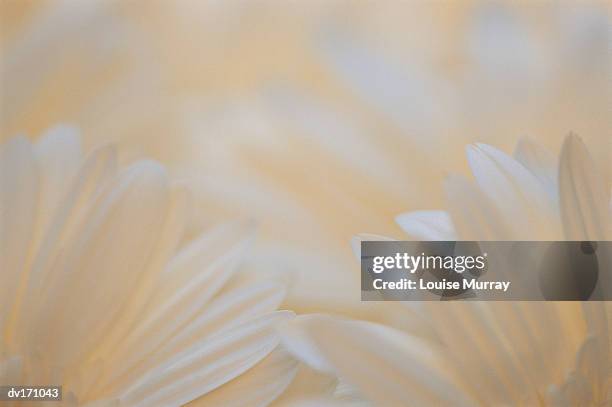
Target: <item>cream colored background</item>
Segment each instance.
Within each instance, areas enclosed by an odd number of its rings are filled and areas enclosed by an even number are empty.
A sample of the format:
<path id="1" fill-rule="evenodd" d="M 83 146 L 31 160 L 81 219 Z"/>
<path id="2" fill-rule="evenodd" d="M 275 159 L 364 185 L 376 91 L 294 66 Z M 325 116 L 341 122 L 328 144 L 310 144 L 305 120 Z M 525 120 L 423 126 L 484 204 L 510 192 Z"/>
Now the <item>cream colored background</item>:
<path id="1" fill-rule="evenodd" d="M 407 210 L 445 207 L 441 181 L 450 172 L 468 173 L 463 145 L 481 140 L 511 152 L 520 136 L 529 136 L 557 152 L 563 137 L 571 130 L 581 135 L 604 171 L 610 172 L 610 69 L 610 8 L 607 2 L 339 1 L 33 1 L 2 0 L 0 7 L 2 59 L 0 63 L 0 137 L 25 134 L 33 138 L 55 123 L 73 123 L 81 128 L 86 147 L 110 141 L 121 144 L 125 158 L 147 155 L 166 163 L 177 176 L 189 179 L 199 200 L 198 221 L 207 224 L 234 217 L 254 217 L 261 231 L 249 263 L 262 272 L 285 274 L 293 284 L 287 306 L 300 311 L 332 311 L 376 318 L 373 310 L 359 303 L 358 270 L 348 242 L 353 234 L 365 231 L 402 237 L 392 218 Z"/>

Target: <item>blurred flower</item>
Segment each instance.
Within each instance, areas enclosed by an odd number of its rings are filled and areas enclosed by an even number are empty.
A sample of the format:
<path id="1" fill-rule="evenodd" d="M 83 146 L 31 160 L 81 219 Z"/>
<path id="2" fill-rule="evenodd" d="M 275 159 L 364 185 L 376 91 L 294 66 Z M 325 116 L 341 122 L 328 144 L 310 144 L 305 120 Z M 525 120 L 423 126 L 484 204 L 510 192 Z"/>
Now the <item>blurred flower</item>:
<path id="1" fill-rule="evenodd" d="M 199 158 L 201 170 L 183 168 L 202 203 L 201 217 L 215 218 L 234 217 L 245 213 L 259 220 L 261 227 L 251 261 L 260 262 L 262 270 L 280 270 L 293 277 L 286 302 L 291 309 L 301 312 L 323 312 L 331 310 L 353 315 L 367 310 L 359 301 L 359 286 L 347 242 L 356 231 L 365 227 L 385 227 L 385 232 L 398 230 L 392 219 L 420 189 L 424 192 L 421 204 L 426 205 L 427 178 L 398 186 L 398 179 L 425 160 L 423 156 L 407 160 L 393 148 L 393 137 L 374 139 L 348 115 L 341 115 L 296 94 L 278 89 L 269 93 L 270 97 L 223 105 L 212 103 L 216 108 L 196 109 L 190 114 L 191 132 L 194 136 L 193 161 Z"/>
<path id="2" fill-rule="evenodd" d="M 292 352 L 316 369 L 335 374 L 354 387 L 359 394 L 376 405 L 450 405 L 459 406 L 508 404 L 515 405 L 602 406 L 612 402 L 612 343 L 611 336 L 612 302 L 573 303 L 411 302 L 386 304 L 387 320 L 393 327 L 362 321 L 352 321 L 313 316 L 298 318 L 285 329 L 285 342 Z M 446 185 L 450 211 L 420 211 L 400 215 L 397 221 L 412 238 L 426 240 L 552 240 L 565 238 L 569 240 L 609 240 L 609 189 L 580 139 L 570 134 L 562 147 L 557 174 L 554 156 L 526 139 L 519 143 L 514 158 L 488 145 L 468 146 L 468 157 L 477 185 L 461 177 L 451 176 Z M 362 235 L 354 241 L 389 239 L 372 235 Z"/>
<path id="3" fill-rule="evenodd" d="M 312 32 L 303 54 L 318 61 L 307 78 L 286 74 L 262 84 L 261 89 L 222 99 L 206 98 L 192 100 L 186 133 L 193 134 L 193 155 L 179 165 L 195 163 L 205 171 L 190 172 L 210 174 L 194 180 L 209 210 L 200 213 L 248 213 L 263 221 L 257 254 L 271 263 L 283 262 L 295 277 L 286 302 L 301 312 L 332 312 L 378 320 L 379 313 L 357 299 L 359 280 L 346 241 L 359 230 L 373 230 L 380 234 L 396 234 L 397 226 L 390 221 L 400 210 L 442 206 L 445 198 L 439 185 L 449 171 L 467 171 L 461 147 L 478 139 L 508 148 L 515 134 L 537 134 L 537 142 L 556 149 L 567 128 L 575 129 L 595 147 L 592 152 L 597 164 L 606 164 L 608 152 L 603 134 L 609 134 L 607 76 L 600 74 L 607 65 L 601 56 L 607 54 L 607 5 L 591 3 L 578 6 L 543 4 L 539 6 L 498 2 L 385 2 L 332 4 L 313 25 L 303 24 Z M 590 64 L 577 64 L 576 60 L 594 61 Z M 307 70 L 311 65 L 298 59 Z M 570 46 L 579 41 L 583 46 Z"/>
<path id="4" fill-rule="evenodd" d="M 558 161 L 551 152 L 525 138 L 518 143 L 513 157 L 485 143 L 467 146 L 468 161 L 476 182 L 459 175 L 448 175 L 445 184 L 448 210 L 422 210 L 403 213 L 396 217 L 396 221 L 411 240 L 452 241 L 456 240 L 477 241 L 483 250 L 494 252 L 501 258 L 508 258 L 509 253 L 502 253 L 510 248 L 487 243 L 487 241 L 555 240 L 584 241 L 609 240 L 612 235 L 612 204 L 609 185 L 578 135 L 569 134 L 565 141 Z M 515 285 L 525 292 L 529 292 L 538 287 L 538 275 L 534 269 L 538 264 L 526 257 L 507 264 L 503 262 L 494 266 L 500 275 L 511 274 Z M 360 259 L 360 242 L 372 240 L 394 240 L 390 237 L 365 233 L 355 236 L 352 240 L 353 251 Z M 598 283 L 605 287 L 612 282 L 601 278 Z M 415 299 L 421 299 L 422 292 L 414 291 Z M 394 318 L 392 314 L 385 322 L 392 322 Z"/>
<path id="5" fill-rule="evenodd" d="M 0 138 L 22 130 L 37 135 L 51 122 L 70 121 L 85 129 L 83 141 L 85 148 L 107 141 L 118 142 L 126 154 L 158 158 L 173 173 L 193 174 L 199 188 L 195 196 L 202 225 L 238 215 L 256 217 L 261 226 L 255 254 L 262 266 L 297 276 L 285 300 L 289 308 L 311 312 L 328 310 L 375 319 L 380 315 L 358 300 L 358 280 L 346 242 L 360 229 L 386 234 L 398 232 L 392 216 L 402 210 L 442 206 L 443 197 L 438 186 L 447 171 L 464 165 L 458 147 L 478 139 L 506 147 L 514 134 L 538 134 L 538 142 L 556 148 L 562 129 L 575 129 L 589 142 L 599 163 L 607 162 L 604 134 L 609 134 L 608 48 L 609 4 L 602 2 L 531 3 L 469 0 L 432 2 L 363 1 L 281 2 L 274 0 L 221 2 L 189 0 L 105 1 L 1 1 L 0 43 L 3 57 L 0 70 Z M 290 91 L 267 98 L 279 88 Z"/>
<path id="6" fill-rule="evenodd" d="M 582 141 L 575 135 L 569 135 L 564 142 L 558 164 L 551 153 L 529 140 L 523 140 L 518 144 L 513 158 L 489 145 L 479 144 L 467 148 L 468 160 L 477 184 L 459 176 L 450 176 L 446 182 L 445 187 L 449 211 L 420 211 L 399 215 L 397 221 L 407 234 L 415 238 L 425 240 L 560 240 L 607 240 L 612 236 L 610 191 L 603 174 L 597 167 Z"/>
<path id="7" fill-rule="evenodd" d="M 530 4 L 495 1 L 467 1 L 462 2 L 410 3 L 384 2 L 363 5 L 348 22 L 344 18 L 323 23 L 315 44 L 324 65 L 346 91 L 345 105 L 359 104 L 379 122 L 388 122 L 431 154 L 445 159 L 435 161 L 439 165 L 449 164 L 447 154 L 457 146 L 476 136 L 489 142 L 502 143 L 510 141 L 515 133 L 536 132 L 541 141 L 558 141 L 562 131 L 571 128 L 583 135 L 591 143 L 600 143 L 602 134 L 609 128 L 606 110 L 610 100 L 606 85 L 609 79 L 610 5 L 597 1 Z M 601 161 L 606 160 L 599 151 L 595 151 Z"/>
<path id="8" fill-rule="evenodd" d="M 185 187 L 169 180 L 164 168 L 156 162 L 143 160 L 121 169 L 116 167 L 114 147 L 97 148 L 83 161 L 76 131 L 66 127 L 56 127 L 34 144 L 21 137 L 10 139 L 0 149 L 0 383 L 20 385 L 63 385 L 65 404 L 156 406 L 181 405 L 195 400 L 195 405 L 266 405 L 284 391 L 296 372 L 297 362 L 278 346 L 277 323 L 291 319 L 292 312 L 276 310 L 284 296 L 284 286 L 276 281 L 257 281 L 237 269 L 252 236 L 251 226 L 237 223 L 222 225 L 187 241 L 184 230 L 190 222 L 190 197 Z"/>
<path id="9" fill-rule="evenodd" d="M 291 323 L 291 331 L 298 331 L 304 336 L 300 342 L 287 340 L 294 353 L 312 365 L 343 378 L 366 400 L 377 406 L 430 406 L 529 405 L 554 406 L 607 406 L 612 400 L 612 368 L 609 318 L 612 312 L 609 302 L 580 303 L 469 302 L 457 303 L 424 302 L 406 307 L 406 311 L 413 311 L 411 320 L 429 329 L 419 331 L 420 337 L 390 327 L 369 322 L 344 320 L 327 317 L 299 317 Z"/>

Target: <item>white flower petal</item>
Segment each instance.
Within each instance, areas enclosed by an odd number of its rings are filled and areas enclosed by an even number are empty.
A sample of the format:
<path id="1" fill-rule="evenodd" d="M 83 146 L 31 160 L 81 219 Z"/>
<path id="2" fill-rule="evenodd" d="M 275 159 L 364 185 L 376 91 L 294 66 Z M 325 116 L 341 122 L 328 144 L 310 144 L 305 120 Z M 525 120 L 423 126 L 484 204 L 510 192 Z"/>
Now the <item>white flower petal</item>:
<path id="1" fill-rule="evenodd" d="M 247 406 L 260 407 L 267 406 L 283 392 L 294 378 L 298 363 L 289 353 L 281 348 L 277 348 L 251 369 L 237 378 L 187 405 L 191 406 L 214 407 L 218 406 L 229 407 L 238 407 Z"/>
<path id="2" fill-rule="evenodd" d="M 120 401 L 117 399 L 106 399 L 102 400 L 98 400 L 91 402 L 87 403 L 82 407 L 121 407 Z"/>
<path id="3" fill-rule="evenodd" d="M 450 88 L 432 76 L 432 72 L 414 61 L 410 64 L 402 64 L 399 60 L 395 61 L 383 54 L 336 32 L 326 38 L 325 42 L 321 44 L 324 54 L 332 67 L 362 99 L 386 115 L 406 133 L 416 138 L 418 142 L 425 144 L 432 142 L 431 138 L 423 137 L 427 134 L 441 134 L 440 127 L 447 123 L 439 117 L 450 114 L 449 105 L 454 96 Z"/>
<path id="4" fill-rule="evenodd" d="M 590 336 L 585 342 L 578 353 L 577 361 L 576 372 L 580 374 L 589 385 L 592 390 L 601 392 L 601 394 L 592 394 L 592 397 L 602 404 L 604 393 L 612 392 L 612 389 L 604 389 L 604 386 L 608 384 L 608 380 L 610 375 L 610 370 L 612 366 L 609 359 L 603 349 L 608 344 L 604 344 L 601 337 Z"/>
<path id="5" fill-rule="evenodd" d="M 312 399 L 299 401 L 291 404 L 287 407 L 372 407 L 374 406 L 366 402 L 343 401 L 332 398 L 317 397 Z M 276 405 L 273 406 L 276 407 Z"/>
<path id="6" fill-rule="evenodd" d="M 539 394 L 528 389 L 542 389 L 550 384 L 550 379 L 573 363 L 573 353 L 583 338 L 584 333 L 576 326 L 565 326 L 562 321 L 573 320 L 574 315 L 580 316 L 580 305 L 572 303 L 493 303 L 466 302 L 453 304 L 452 308 L 438 303 L 427 303 L 419 311 L 432 323 L 443 346 L 442 358 L 448 362 L 458 381 L 467 391 L 486 405 L 496 404 L 504 401 L 512 403 L 535 402 Z M 557 339 L 561 337 L 565 339 L 561 344 Z"/>
<path id="7" fill-rule="evenodd" d="M 119 313 L 120 317 L 115 320 L 104 338 L 99 341 L 103 344 L 96 351 L 102 354 L 107 353 L 113 355 L 118 355 L 121 346 L 129 336 L 130 331 L 141 322 L 152 297 L 151 292 L 159 280 L 159 274 L 166 265 L 178 246 L 188 220 L 188 216 L 191 203 L 189 194 L 183 186 L 175 185 L 171 187 L 170 206 L 169 204 L 155 249 L 146 268 L 146 272 L 138 285 L 131 294 L 124 307 Z M 96 379 L 99 385 L 100 380 Z"/>
<path id="8" fill-rule="evenodd" d="M 229 278 L 232 273 L 226 272 L 235 268 L 242 259 L 245 251 L 251 244 L 254 237 L 255 227 L 251 221 L 236 221 L 222 224 L 208 230 L 189 243 L 176 254 L 163 272 L 159 285 L 159 299 L 165 299 L 176 294 L 177 290 L 184 288 L 188 284 L 193 284 L 192 280 L 204 266 L 209 267 L 213 264 L 220 263 L 227 263 L 228 268 L 223 276 Z"/>
<path id="9" fill-rule="evenodd" d="M 43 230 L 53 216 L 58 205 L 69 187 L 81 164 L 82 156 L 80 141 L 77 130 L 67 126 L 57 126 L 47 131 L 34 146 L 35 152 L 41 171 L 41 200 L 43 204 L 41 208 L 39 228 Z"/>
<path id="10" fill-rule="evenodd" d="M 437 359 L 430 346 L 425 343 L 387 327 L 365 322 L 335 320 L 328 317 L 320 317 L 305 321 L 304 329 L 325 358 L 336 370 L 338 374 L 357 387 L 364 396 L 377 405 L 470 405 L 470 401 L 453 385 L 440 368 L 441 360 Z"/>
<path id="11" fill-rule="evenodd" d="M 517 145 L 514 154 L 514 158 L 528 169 L 540 182 L 545 191 L 549 194 L 551 200 L 556 202 L 558 198 L 557 170 L 558 166 L 556 157 L 549 151 L 540 145 L 527 138 L 522 138 Z"/>
<path id="12" fill-rule="evenodd" d="M 584 317 L 586 321 L 589 334 L 590 334 L 600 339 L 602 343 L 601 355 L 603 360 L 608 360 L 612 354 L 612 325 L 609 323 L 612 322 L 612 302 L 591 301 L 582 303 Z"/>
<path id="13" fill-rule="evenodd" d="M 216 231 L 204 234 L 179 252 L 167 267 L 165 278 L 158 281 L 160 283 L 159 290 L 149 296 L 151 302 L 146 313 L 147 317 L 139 321 L 112 352 L 114 362 L 121 363 L 122 367 L 114 370 L 108 380 L 113 382 L 136 363 L 157 349 L 163 344 L 179 333 L 181 328 L 194 321 L 202 309 L 225 284 L 231 277 L 242 259 L 251 238 L 250 234 L 240 240 L 229 243 L 229 236 L 241 230 L 239 224 L 222 226 Z M 151 358 L 151 363 L 157 359 Z"/>
<path id="14" fill-rule="evenodd" d="M 102 147 L 92 153 L 82 166 L 78 176 L 61 202 L 53 219 L 50 223 L 40 244 L 20 304 L 27 309 L 18 317 L 19 333 L 24 336 L 31 318 L 35 315 L 42 299 L 42 287 L 46 287 L 49 280 L 53 277 L 52 273 L 53 267 L 67 253 L 61 248 L 70 247 L 71 242 L 77 242 L 80 238 L 80 228 L 88 215 L 90 207 L 102 188 L 115 174 L 115 151 L 110 147 Z"/>
<path id="15" fill-rule="evenodd" d="M 471 182 L 459 175 L 451 175 L 446 179 L 444 184 L 451 218 L 457 234 L 457 239 L 479 241 L 512 240 L 512 231 L 506 224 L 505 220 L 489 199 L 482 191 Z"/>
<path id="16" fill-rule="evenodd" d="M 6 336 L 8 327 L 4 324 L 9 322 L 11 310 L 20 285 L 25 277 L 24 273 L 31 249 L 30 243 L 35 231 L 40 194 L 40 177 L 38 164 L 36 163 L 32 145 L 24 137 L 18 137 L 10 140 L 2 146 L 0 153 L 0 275 L 2 282 L 0 286 L 0 332 Z"/>
<path id="17" fill-rule="evenodd" d="M 593 160 L 580 138 L 575 135 L 569 135 L 563 144 L 559 166 L 559 190 L 561 215 L 565 236 L 569 240 L 605 240 L 611 237 L 611 229 L 608 208 L 609 197 L 608 188 L 604 185 L 603 178 L 598 172 Z"/>
<path id="18" fill-rule="evenodd" d="M 518 162 L 503 152 L 485 144 L 478 144 L 474 146 L 468 146 L 467 151 L 468 160 L 473 173 L 481 189 L 497 207 L 504 219 L 512 219 L 512 226 L 518 238 L 526 239 L 533 238 L 534 233 L 538 233 L 539 237 L 553 239 L 558 236 L 555 225 L 554 210 L 547 195 L 542 189 L 537 178 Z"/>
<path id="19" fill-rule="evenodd" d="M 553 404 L 562 406 L 587 405 L 601 406 L 606 405 L 610 402 L 612 395 L 612 365 L 607 353 L 607 349 L 608 344 L 603 341 L 604 337 L 600 336 L 589 336 L 581 346 L 577 356 L 575 369 L 569 374 L 564 382 L 561 386 L 556 386 L 551 389 L 550 394 Z"/>
<path id="20" fill-rule="evenodd" d="M 292 312 L 278 311 L 250 321 L 228 332 L 209 338 L 174 356 L 167 362 L 154 368 L 145 374 L 136 382 L 123 392 L 121 398 L 122 402 L 136 406 L 167 405 L 180 405 L 193 400 L 215 389 L 242 374 L 259 362 L 277 346 L 279 340 L 274 328 L 279 323 L 293 317 Z"/>
<path id="21" fill-rule="evenodd" d="M 11 280 L 9 295 L 0 297 L 0 382 L 21 383 L 60 383 L 65 387 L 64 402 L 67 406 L 181 405 L 222 386 L 215 394 L 219 400 L 267 404 L 282 392 L 295 374 L 296 360 L 280 350 L 259 364 L 280 342 L 275 326 L 293 316 L 291 312 L 275 312 L 286 294 L 282 284 L 236 277 L 227 285 L 252 238 L 252 226 L 236 223 L 219 227 L 190 242 L 175 255 L 186 236 L 190 218 L 190 194 L 182 185 L 171 185 L 162 166 L 152 161 L 140 161 L 117 174 L 114 149 L 108 147 L 97 150 L 79 167 L 81 160 L 78 137 L 71 129 L 54 128 L 34 147 L 24 138 L 14 139 L 0 147 L 0 220 L 2 289 Z"/>
<path id="22" fill-rule="evenodd" d="M 258 283 L 249 283 L 242 287 L 234 289 L 220 295 L 209 304 L 205 313 L 202 313 L 195 318 L 183 329 L 174 336 L 155 353 L 161 357 L 166 354 L 171 354 L 192 345 L 200 338 L 204 338 L 214 333 L 218 333 L 236 326 L 264 314 L 269 313 L 277 309 L 284 298 L 286 291 L 282 284 L 270 281 L 265 281 Z"/>
<path id="23" fill-rule="evenodd" d="M 300 315 L 291 321 L 283 325 L 280 330 L 283 344 L 289 351 L 312 368 L 318 371 L 329 373 L 333 373 L 334 369 L 325 359 L 315 345 L 310 339 L 305 329 L 309 321 L 315 320 L 320 317 L 316 315 Z"/>
<path id="24" fill-rule="evenodd" d="M 403 230 L 414 239 L 421 240 L 427 240 L 452 241 L 457 239 L 455 231 L 449 215 L 446 211 L 432 210 L 421 210 L 402 214 L 396 217 L 396 221 Z"/>
<path id="25" fill-rule="evenodd" d="M 139 282 L 155 245 L 169 198 L 166 174 L 158 163 L 142 161 L 133 165 L 118 177 L 116 181 L 108 186 L 108 192 L 100 195 L 72 245 L 73 249 L 61 261 L 56 263 L 41 296 L 39 312 L 31 322 L 28 346 L 51 352 L 57 360 L 67 364 L 83 349 L 88 347 L 103 333 L 108 329 L 108 325 Z M 63 332 L 71 332 L 73 340 L 66 340 Z M 83 309 L 89 310 L 84 315 Z M 63 368 L 68 366 L 60 363 Z"/>
<path id="26" fill-rule="evenodd" d="M 361 261 L 361 243 L 365 241 L 392 241 L 397 240 L 392 238 L 380 235 L 371 234 L 365 233 L 361 233 L 351 238 L 351 246 L 354 255 L 359 262 Z"/>
<path id="27" fill-rule="evenodd" d="M 331 399 L 337 386 L 338 380 L 335 375 L 321 372 L 313 369 L 303 363 L 300 363 L 296 374 L 291 384 L 287 387 L 286 391 L 275 400 L 272 404 L 273 407 L 293 407 L 300 404 L 301 401 L 319 398 L 327 396 Z"/>
<path id="28" fill-rule="evenodd" d="M 361 183 L 370 181 L 389 189 L 394 189 L 395 175 L 401 171 L 396 162 L 390 159 L 388 153 L 381 148 L 385 145 L 378 141 L 374 143 L 368 133 L 354 123 L 353 117 L 348 116 L 346 112 L 335 111 L 332 106 L 322 106 L 303 95 L 289 89 L 283 88 L 270 93 L 269 99 L 279 108 L 280 114 L 298 125 L 298 135 L 312 139 L 316 142 L 316 146 L 322 148 L 325 154 L 320 154 L 322 158 L 327 154 L 337 161 L 346 166 L 354 177 L 359 179 Z M 333 164 L 338 167 L 338 162 Z"/>

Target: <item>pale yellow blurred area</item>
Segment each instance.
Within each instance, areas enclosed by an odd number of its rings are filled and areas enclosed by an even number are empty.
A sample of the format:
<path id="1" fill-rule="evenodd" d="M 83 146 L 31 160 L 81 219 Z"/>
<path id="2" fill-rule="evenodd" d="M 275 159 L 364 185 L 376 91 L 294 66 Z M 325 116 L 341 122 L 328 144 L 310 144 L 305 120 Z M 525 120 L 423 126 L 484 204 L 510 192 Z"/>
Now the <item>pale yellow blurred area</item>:
<path id="1" fill-rule="evenodd" d="M 463 146 L 481 140 L 510 152 L 520 137 L 529 136 L 557 153 L 564 136 L 571 131 L 581 135 L 604 170 L 610 172 L 611 99 L 610 80 L 610 2 L 350 1 L 169 1 L 82 1 L 2 0 L 0 8 L 2 59 L 0 63 L 0 134 L 3 139 L 21 133 L 33 138 L 55 123 L 73 123 L 81 128 L 86 147 L 111 141 L 120 143 L 127 156 L 151 156 L 168 165 L 177 176 L 189 179 L 200 203 L 198 217 L 202 224 L 234 217 L 253 217 L 259 224 L 259 237 L 251 259 L 253 266 L 267 273 L 286 276 L 293 285 L 286 305 L 298 311 L 329 311 L 376 319 L 376 310 L 359 302 L 359 271 L 348 241 L 355 233 L 367 232 L 402 237 L 393 217 L 407 210 L 444 208 L 442 181 L 451 172 L 468 173 Z"/>

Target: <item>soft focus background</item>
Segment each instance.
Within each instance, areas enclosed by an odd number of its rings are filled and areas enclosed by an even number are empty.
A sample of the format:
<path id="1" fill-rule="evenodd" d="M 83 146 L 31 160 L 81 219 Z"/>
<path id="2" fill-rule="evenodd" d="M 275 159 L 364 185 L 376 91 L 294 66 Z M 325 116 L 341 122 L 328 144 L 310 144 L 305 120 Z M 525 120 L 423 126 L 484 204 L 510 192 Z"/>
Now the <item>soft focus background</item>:
<path id="1" fill-rule="evenodd" d="M 193 1 L 0 0 L 0 138 L 23 134 L 34 139 L 54 124 L 69 123 L 80 127 L 86 148 L 110 141 L 121 144 L 125 160 L 144 155 L 161 160 L 175 175 L 191 182 L 198 201 L 198 223 L 209 224 L 236 217 L 252 217 L 259 223 L 259 236 L 249 262 L 259 272 L 283 275 L 292 284 L 286 306 L 301 312 L 328 311 L 375 319 L 377 309 L 359 303 L 358 267 L 348 243 L 352 235 L 364 231 L 401 237 L 393 218 L 407 210 L 445 207 L 441 181 L 451 172 L 467 173 L 464 145 L 482 140 L 510 153 L 520 137 L 528 136 L 557 153 L 563 136 L 572 131 L 582 136 L 601 168 L 610 176 L 612 118 L 611 2 L 377 1 Z"/>

